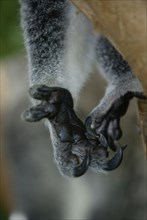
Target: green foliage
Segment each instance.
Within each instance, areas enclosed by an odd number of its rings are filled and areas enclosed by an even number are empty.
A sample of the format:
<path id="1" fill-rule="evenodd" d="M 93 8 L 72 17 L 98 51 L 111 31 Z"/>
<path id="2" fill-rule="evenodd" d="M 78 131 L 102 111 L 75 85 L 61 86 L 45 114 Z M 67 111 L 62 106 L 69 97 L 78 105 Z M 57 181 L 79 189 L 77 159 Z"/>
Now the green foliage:
<path id="1" fill-rule="evenodd" d="M 16 0 L 0 0 L 0 57 L 6 56 L 7 55 L 18 50 L 18 49 L 22 48 L 22 39 L 20 25 L 19 6 L 18 1 Z"/>
<path id="2" fill-rule="evenodd" d="M 3 209 L 0 208 L 0 220 L 7 220 L 8 218 L 8 216 L 6 214 L 3 210 Z"/>

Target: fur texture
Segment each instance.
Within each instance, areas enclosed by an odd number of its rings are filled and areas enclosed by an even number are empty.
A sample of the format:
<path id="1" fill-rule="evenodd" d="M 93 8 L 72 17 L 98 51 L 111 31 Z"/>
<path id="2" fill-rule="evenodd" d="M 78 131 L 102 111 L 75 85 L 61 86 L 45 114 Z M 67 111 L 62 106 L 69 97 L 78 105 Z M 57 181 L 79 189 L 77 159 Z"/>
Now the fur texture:
<path id="1" fill-rule="evenodd" d="M 109 42 L 105 37 L 95 33 L 89 20 L 82 14 L 67 0 L 31 0 L 20 0 L 21 8 L 21 20 L 28 57 L 30 86 L 38 84 L 43 84 L 51 87 L 56 86 L 68 89 L 71 93 L 75 102 L 77 101 L 81 88 L 95 66 L 99 69 L 108 82 L 108 86 L 104 96 L 100 102 L 90 114 L 91 120 L 91 127 L 95 128 L 96 121 L 105 117 L 115 102 L 125 95 L 125 98 L 117 104 L 121 107 L 126 101 L 126 94 L 129 92 L 135 92 L 142 93 L 142 87 L 140 83 L 133 74 L 127 62 L 123 58 Z M 60 154 L 61 149 L 64 149 L 63 145 L 67 144 L 60 143 L 52 126 L 48 121 L 48 125 L 51 135 L 55 157 Z M 113 121 L 110 120 L 107 127 L 111 126 L 113 131 L 114 119 L 118 121 L 118 129 L 120 129 L 119 124 L 120 118 L 126 111 L 117 118 L 113 117 Z M 112 134 L 110 138 L 118 139 L 121 135 Z M 127 110 L 128 101 L 125 108 Z"/>

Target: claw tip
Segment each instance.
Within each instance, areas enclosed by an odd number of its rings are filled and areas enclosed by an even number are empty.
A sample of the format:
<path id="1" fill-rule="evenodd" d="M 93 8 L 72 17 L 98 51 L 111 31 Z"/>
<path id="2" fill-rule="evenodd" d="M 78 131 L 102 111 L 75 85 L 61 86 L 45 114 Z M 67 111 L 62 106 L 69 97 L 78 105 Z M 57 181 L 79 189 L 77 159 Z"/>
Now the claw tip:
<path id="1" fill-rule="evenodd" d="M 89 156 L 87 153 L 86 156 L 81 164 L 73 170 L 73 176 L 75 177 L 79 177 L 83 175 L 87 170 L 89 165 Z"/>

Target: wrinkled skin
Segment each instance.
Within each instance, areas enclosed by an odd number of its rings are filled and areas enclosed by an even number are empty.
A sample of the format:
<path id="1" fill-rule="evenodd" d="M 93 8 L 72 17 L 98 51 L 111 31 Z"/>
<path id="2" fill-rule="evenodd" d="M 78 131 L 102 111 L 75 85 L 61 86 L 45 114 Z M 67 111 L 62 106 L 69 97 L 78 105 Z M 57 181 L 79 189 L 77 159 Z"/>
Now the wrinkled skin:
<path id="1" fill-rule="evenodd" d="M 61 155 L 56 158 L 59 169 L 64 175 L 77 177 L 83 175 L 87 170 L 89 166 L 96 172 L 104 170 L 112 170 L 117 168 L 120 164 L 122 160 L 123 156 L 123 151 L 126 147 L 118 147 L 117 151 L 112 159 L 108 159 L 109 154 L 108 152 L 109 144 L 104 136 L 107 133 L 100 131 L 98 135 L 91 135 L 91 133 L 87 131 L 84 125 L 81 121 L 76 115 L 73 109 L 73 100 L 68 90 L 62 88 L 56 87 L 48 87 L 44 85 L 39 85 L 31 87 L 29 93 L 34 99 L 41 100 L 40 104 L 34 106 L 27 110 L 23 113 L 23 117 L 26 121 L 33 122 L 39 121 L 44 118 L 48 119 L 56 133 L 57 138 L 59 143 L 56 149 L 56 155 Z M 114 119 L 110 124 L 114 125 Z M 116 109 L 115 104 L 113 109 Z M 124 111 L 119 112 L 125 112 L 125 108 Z"/>

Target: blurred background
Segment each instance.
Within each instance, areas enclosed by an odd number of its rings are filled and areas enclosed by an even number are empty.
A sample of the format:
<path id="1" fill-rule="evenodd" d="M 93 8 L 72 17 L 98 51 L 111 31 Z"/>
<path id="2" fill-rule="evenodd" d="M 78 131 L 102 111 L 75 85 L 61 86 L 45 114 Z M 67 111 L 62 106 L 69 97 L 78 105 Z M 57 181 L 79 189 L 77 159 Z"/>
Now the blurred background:
<path id="1" fill-rule="evenodd" d="M 17 1 L 13 0 L 0 0 L 0 56 L 1 98 L 1 146 L 0 199 L 0 219 L 7 220 L 9 215 L 9 220 L 29 220 L 72 219 L 103 220 L 146 220 L 146 170 L 145 157 L 140 135 L 139 123 L 137 117 L 137 113 L 135 100 L 131 101 L 129 109 L 126 116 L 122 119 L 123 137 L 120 141 L 121 144 L 128 144 L 122 164 L 118 169 L 107 174 L 95 174 L 90 170 L 82 177 L 75 179 L 69 179 L 61 176 L 53 159 L 53 153 L 48 130 L 44 126 L 43 122 L 29 124 L 20 120 L 20 114 L 29 106 L 28 86 L 27 61 L 19 22 L 19 6 Z M 77 112 L 81 119 L 84 119 L 91 110 L 99 101 L 103 95 L 106 87 L 106 83 L 98 73 L 93 73 L 82 91 L 80 98 Z"/>

